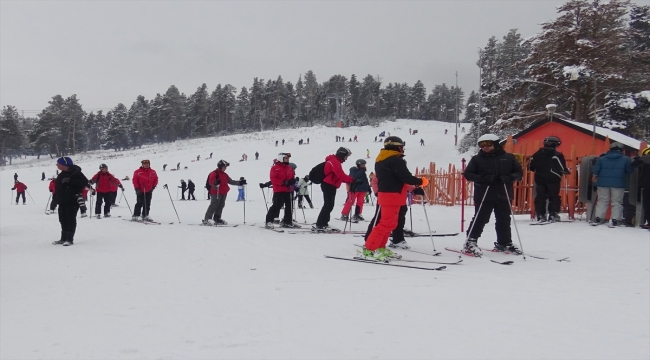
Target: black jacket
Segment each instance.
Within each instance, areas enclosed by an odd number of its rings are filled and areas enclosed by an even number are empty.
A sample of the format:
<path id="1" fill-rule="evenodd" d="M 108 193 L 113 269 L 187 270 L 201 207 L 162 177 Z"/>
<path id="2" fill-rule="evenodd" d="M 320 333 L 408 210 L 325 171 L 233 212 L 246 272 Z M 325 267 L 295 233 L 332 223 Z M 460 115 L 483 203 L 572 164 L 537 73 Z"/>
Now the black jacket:
<path id="1" fill-rule="evenodd" d="M 532 156 L 528 168 L 535 173 L 535 183 L 560 182 L 563 174 L 568 174 L 569 172 L 566 167 L 566 163 L 563 154 L 552 147 L 543 147 L 534 154 Z"/>
<path id="2" fill-rule="evenodd" d="M 422 185 L 422 180 L 412 175 L 410 171 L 408 170 L 406 162 L 403 158 L 403 155 L 393 156 L 390 155 L 386 157 L 382 156 L 382 154 L 387 151 L 382 149 L 375 163 L 375 172 L 378 179 L 378 191 L 381 193 L 401 193 L 403 189 L 404 184 L 415 185 Z"/>
<path id="3" fill-rule="evenodd" d="M 194 191 L 195 189 L 195 185 L 192 181 L 188 181 L 187 186 L 188 190 L 190 191 Z"/>
<path id="4" fill-rule="evenodd" d="M 182 192 L 185 192 L 187 189 L 187 183 L 185 182 L 181 182 L 181 186 L 178 187 L 181 188 Z"/>
<path id="5" fill-rule="evenodd" d="M 55 183 L 55 189 L 54 197 L 59 205 L 78 205 L 77 198 L 82 192 L 82 189 L 89 184 L 85 175 L 81 172 L 81 168 L 79 166 L 73 165 L 66 171 L 62 171 L 57 177 Z M 64 184 L 63 179 L 68 178 L 70 179 Z"/>
<path id="6" fill-rule="evenodd" d="M 631 164 L 635 167 L 641 167 L 639 171 L 639 188 L 650 189 L 650 153 L 649 155 L 645 155 L 635 159 Z"/>
<path id="7" fill-rule="evenodd" d="M 370 186 L 366 175 L 366 171 L 359 168 L 355 166 L 350 168 L 349 174 L 354 180 L 350 186 L 350 191 L 355 192 L 370 192 Z"/>
<path id="8" fill-rule="evenodd" d="M 467 180 L 474 182 L 474 200 L 477 204 L 481 202 L 489 185 L 489 190 L 485 198 L 487 201 L 502 200 L 507 199 L 504 189 L 504 182 L 509 196 L 512 201 L 513 195 L 513 182 L 518 181 L 522 178 L 522 167 L 513 155 L 505 152 L 502 148 L 497 148 L 494 152 L 488 153 L 481 151 L 470 160 L 466 168 L 464 175 Z M 504 175 L 507 178 L 503 179 Z"/>

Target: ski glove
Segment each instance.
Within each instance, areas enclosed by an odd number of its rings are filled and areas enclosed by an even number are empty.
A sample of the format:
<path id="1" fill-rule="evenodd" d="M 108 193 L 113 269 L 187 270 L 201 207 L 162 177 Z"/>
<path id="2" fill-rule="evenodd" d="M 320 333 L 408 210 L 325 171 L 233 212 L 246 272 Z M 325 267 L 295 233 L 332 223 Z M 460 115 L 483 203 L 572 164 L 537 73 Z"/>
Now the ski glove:
<path id="1" fill-rule="evenodd" d="M 420 187 L 418 187 L 414 189 L 413 192 L 414 195 L 419 195 L 424 196 L 425 194 L 424 190 Z"/>
<path id="2" fill-rule="evenodd" d="M 69 182 L 70 178 L 68 177 L 64 178 L 63 178 L 61 182 L 64 184 Z"/>
<path id="3" fill-rule="evenodd" d="M 240 186 L 247 185 L 247 181 L 245 179 L 243 180 L 240 181 Z"/>
<path id="4" fill-rule="evenodd" d="M 263 183 L 259 183 L 259 187 L 262 189 L 266 187 L 267 186 Z"/>
<path id="5" fill-rule="evenodd" d="M 140 189 L 135 189 L 136 196 L 140 196 L 141 192 L 142 193 Z"/>
<path id="6" fill-rule="evenodd" d="M 122 184 L 119 184 L 118 187 L 122 190 L 124 190 L 124 188 Z"/>

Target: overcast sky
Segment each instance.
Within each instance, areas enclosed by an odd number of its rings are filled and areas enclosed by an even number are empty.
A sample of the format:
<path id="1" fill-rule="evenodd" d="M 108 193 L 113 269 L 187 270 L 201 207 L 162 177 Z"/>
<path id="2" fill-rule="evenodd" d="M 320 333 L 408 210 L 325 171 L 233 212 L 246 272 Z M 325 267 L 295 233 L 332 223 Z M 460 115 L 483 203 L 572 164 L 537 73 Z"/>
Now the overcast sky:
<path id="1" fill-rule="evenodd" d="M 0 7 L 0 106 L 12 105 L 32 116 L 44 108 L 52 97 L 60 93 L 64 98 L 76 93 L 85 110 L 112 108 L 120 102 L 129 107 L 139 94 L 149 99 L 175 85 L 184 93 L 191 94 L 204 82 L 212 92 L 218 83 L 250 87 L 254 78 L 276 79 L 280 74 L 284 81 L 296 83 L 300 74 L 312 69 L 320 83 L 337 74 L 362 78 L 368 74 L 381 76 L 383 83 L 423 81 L 429 94 L 435 84 L 454 84 L 457 70 L 459 85 L 467 92 L 478 87 L 477 51 L 493 35 L 502 38 L 510 28 L 518 28 L 525 38 L 540 30 L 539 24 L 556 18 L 556 8 L 566 1 L 457 1 L 89 1 L 2 1 Z"/>

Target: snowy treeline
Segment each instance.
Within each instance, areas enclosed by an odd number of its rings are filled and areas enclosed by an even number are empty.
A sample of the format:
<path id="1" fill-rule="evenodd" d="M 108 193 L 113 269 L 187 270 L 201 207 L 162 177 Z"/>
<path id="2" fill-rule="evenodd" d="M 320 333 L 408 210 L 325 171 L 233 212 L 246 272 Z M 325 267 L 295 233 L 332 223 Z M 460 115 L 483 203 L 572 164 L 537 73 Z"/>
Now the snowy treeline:
<path id="1" fill-rule="evenodd" d="M 460 88 L 437 85 L 429 95 L 422 81 L 417 81 L 412 87 L 405 83 L 390 83 L 383 87 L 379 76 L 366 75 L 360 82 L 354 74 L 349 79 L 341 75 L 336 75 L 320 84 L 312 71 L 308 71 L 304 77 L 300 76 L 295 84 L 283 80 L 281 76 L 274 80 L 254 79 L 251 88 L 243 87 L 238 91 L 233 85 L 218 85 L 211 93 L 205 83 L 190 95 L 182 94 L 176 86 L 170 86 L 165 93 L 148 100 L 141 95 L 128 107 L 121 103 L 105 113 L 101 111 L 86 113 L 75 94 L 66 99 L 59 95 L 54 96 L 47 107 L 34 119 L 20 119 L 16 107 L 8 106 L 3 109 L 1 122 L 0 141 L 3 158 L 25 153 L 60 155 L 96 149 L 123 149 L 141 146 L 148 143 L 157 143 L 236 132 L 242 132 L 301 126 L 334 121 L 339 117 L 347 125 L 361 125 L 388 118 L 435 119 L 454 121 L 463 108 L 464 94 Z"/>
<path id="2" fill-rule="evenodd" d="M 500 40 L 493 36 L 480 52 L 477 64 L 481 69 L 482 78 L 481 95 L 481 132 L 485 132 L 487 126 L 491 131 L 502 134 L 512 133 L 524 128 L 533 121 L 548 115 L 545 106 L 550 103 L 557 104 L 556 114 L 579 121 L 613 128 L 636 138 L 648 140 L 650 129 L 650 23 L 650 6 L 639 6 L 626 1 L 613 0 L 609 2 L 577 0 L 572 0 L 558 8 L 558 18 L 543 24 L 540 33 L 524 40 L 515 28 Z M 467 150 L 476 140 L 476 129 L 474 125 L 461 144 L 461 151 Z M 467 108 L 478 109 L 478 103 L 468 101 Z M 477 123 L 478 117 L 475 112 L 473 117 L 467 117 Z"/>

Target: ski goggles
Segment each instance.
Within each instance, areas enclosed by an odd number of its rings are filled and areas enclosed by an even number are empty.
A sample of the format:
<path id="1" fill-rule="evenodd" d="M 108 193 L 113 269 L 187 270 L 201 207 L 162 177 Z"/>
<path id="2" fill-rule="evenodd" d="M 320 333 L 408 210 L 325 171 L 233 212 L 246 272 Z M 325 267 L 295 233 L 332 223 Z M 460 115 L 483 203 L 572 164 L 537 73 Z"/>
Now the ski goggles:
<path id="1" fill-rule="evenodd" d="M 141 163 L 144 164 L 150 164 L 150 160 L 142 160 Z"/>
<path id="2" fill-rule="evenodd" d="M 493 141 L 489 140 L 485 140 L 478 143 L 478 145 L 480 148 L 485 147 L 490 147 L 494 146 L 494 145 Z"/>

